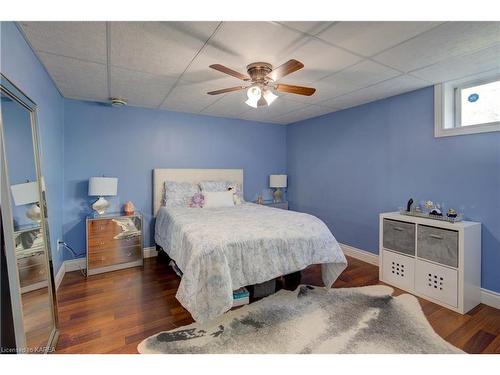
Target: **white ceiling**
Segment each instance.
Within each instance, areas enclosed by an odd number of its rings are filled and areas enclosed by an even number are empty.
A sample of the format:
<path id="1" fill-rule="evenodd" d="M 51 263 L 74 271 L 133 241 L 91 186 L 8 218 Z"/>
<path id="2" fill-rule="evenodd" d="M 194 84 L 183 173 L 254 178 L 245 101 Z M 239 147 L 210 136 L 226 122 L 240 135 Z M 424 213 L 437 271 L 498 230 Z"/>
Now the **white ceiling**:
<path id="1" fill-rule="evenodd" d="M 128 100 L 128 105 L 259 121 L 286 124 L 325 114 L 449 80 L 487 71 L 500 71 L 500 22 L 20 22 L 21 29 L 63 95 L 69 98 L 105 102 L 111 97 L 122 97 Z M 246 92 L 235 92 L 217 96 L 208 96 L 207 91 L 240 85 L 241 81 L 208 68 L 210 64 L 219 63 L 246 74 L 247 63 L 265 61 L 277 66 L 292 58 L 302 61 L 306 67 L 284 78 L 280 82 L 314 87 L 318 90 L 312 97 L 284 94 L 269 107 L 252 108 L 244 104 Z"/>

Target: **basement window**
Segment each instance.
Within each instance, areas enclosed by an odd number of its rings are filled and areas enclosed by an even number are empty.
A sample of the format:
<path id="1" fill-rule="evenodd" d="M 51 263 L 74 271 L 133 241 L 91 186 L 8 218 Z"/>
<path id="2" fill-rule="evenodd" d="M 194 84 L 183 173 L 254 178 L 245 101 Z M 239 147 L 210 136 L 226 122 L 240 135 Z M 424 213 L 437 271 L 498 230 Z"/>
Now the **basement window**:
<path id="1" fill-rule="evenodd" d="M 500 77 L 485 77 L 454 81 L 441 84 L 435 86 L 435 136 L 437 137 L 487 132 L 500 131 Z"/>

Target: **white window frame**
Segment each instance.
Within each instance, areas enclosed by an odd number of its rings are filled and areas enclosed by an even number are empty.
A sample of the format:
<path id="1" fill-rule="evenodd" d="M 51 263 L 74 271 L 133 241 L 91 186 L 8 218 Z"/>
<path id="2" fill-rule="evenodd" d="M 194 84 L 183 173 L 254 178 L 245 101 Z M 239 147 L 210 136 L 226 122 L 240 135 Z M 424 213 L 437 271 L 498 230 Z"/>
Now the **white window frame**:
<path id="1" fill-rule="evenodd" d="M 500 75 L 496 74 L 486 73 L 453 81 L 434 85 L 434 96 L 435 128 L 434 132 L 435 137 L 441 137 L 480 133 L 489 132 L 500 131 L 500 122 L 496 122 L 472 125 L 464 126 L 460 126 L 461 109 L 460 90 L 482 84 L 498 80 L 500 79 Z"/>

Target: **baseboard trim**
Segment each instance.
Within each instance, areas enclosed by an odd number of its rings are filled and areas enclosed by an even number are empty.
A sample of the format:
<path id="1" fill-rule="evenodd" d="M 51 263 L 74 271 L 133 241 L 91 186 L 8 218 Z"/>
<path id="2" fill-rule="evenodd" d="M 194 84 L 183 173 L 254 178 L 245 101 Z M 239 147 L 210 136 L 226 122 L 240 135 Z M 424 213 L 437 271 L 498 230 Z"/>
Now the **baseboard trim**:
<path id="1" fill-rule="evenodd" d="M 65 272 L 69 272 L 81 270 L 86 268 L 86 258 L 85 257 L 81 258 L 78 258 L 64 261 Z"/>
<path id="2" fill-rule="evenodd" d="M 55 289 L 58 290 L 58 289 L 61 284 L 65 274 L 65 261 L 63 261 L 56 275 L 55 276 L 55 281 L 54 279 L 55 285 Z"/>
<path id="3" fill-rule="evenodd" d="M 370 252 L 353 247 L 349 245 L 344 244 L 340 244 L 341 247 L 345 255 L 358 259 L 377 266 L 379 265 L 379 259 L 378 255 Z M 481 288 L 481 303 L 495 308 L 500 309 L 500 293 L 492 291 L 487 289 Z"/>
<path id="4" fill-rule="evenodd" d="M 499 309 L 500 309 L 500 293 L 495 292 L 487 289 L 482 288 L 481 291 L 481 302 L 486 305 Z"/>
<path id="5" fill-rule="evenodd" d="M 156 247 L 152 246 L 154 247 L 145 247 L 144 250 L 144 258 L 156 257 L 158 254 L 157 250 L 156 252 Z"/>
<path id="6" fill-rule="evenodd" d="M 358 259 L 377 266 L 379 265 L 379 259 L 378 255 L 367 251 L 356 248 L 346 244 L 340 244 L 341 247 L 345 255 Z"/>

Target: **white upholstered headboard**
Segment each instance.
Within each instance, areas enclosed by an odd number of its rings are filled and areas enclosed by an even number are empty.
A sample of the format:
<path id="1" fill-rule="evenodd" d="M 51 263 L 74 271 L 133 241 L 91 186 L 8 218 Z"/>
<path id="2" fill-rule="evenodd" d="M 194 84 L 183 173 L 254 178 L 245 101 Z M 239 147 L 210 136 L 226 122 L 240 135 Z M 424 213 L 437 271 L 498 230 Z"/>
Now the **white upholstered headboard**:
<path id="1" fill-rule="evenodd" d="M 164 183 L 166 180 L 180 182 L 186 182 L 197 183 L 204 181 L 226 180 L 240 183 L 243 190 L 243 169 L 153 169 L 153 214 L 155 217 L 159 209 L 163 204 L 162 200 L 164 191 Z"/>

